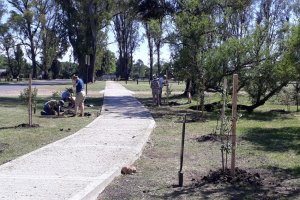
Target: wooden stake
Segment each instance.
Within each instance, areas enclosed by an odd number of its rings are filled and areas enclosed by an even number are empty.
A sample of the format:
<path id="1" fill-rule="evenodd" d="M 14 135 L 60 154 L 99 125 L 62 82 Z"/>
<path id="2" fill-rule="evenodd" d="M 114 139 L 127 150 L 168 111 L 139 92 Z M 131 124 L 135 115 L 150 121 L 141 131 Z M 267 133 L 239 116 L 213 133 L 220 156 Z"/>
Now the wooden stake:
<path id="1" fill-rule="evenodd" d="M 235 174 L 235 159 L 236 141 L 236 130 L 237 112 L 237 96 L 238 80 L 238 76 L 239 75 L 235 74 L 233 76 L 233 83 L 232 100 L 232 146 L 231 163 L 231 176 L 234 176 Z"/>
<path id="2" fill-rule="evenodd" d="M 183 174 L 182 170 L 183 166 L 184 148 L 185 134 L 185 127 L 186 119 L 186 115 L 185 113 L 183 121 L 182 134 L 181 148 L 180 161 L 180 168 L 178 173 L 179 181 L 179 187 L 182 187 L 183 185 Z"/>
<path id="3" fill-rule="evenodd" d="M 28 96 L 29 94 L 29 99 L 28 103 L 29 109 L 28 107 L 29 113 L 29 125 L 31 128 L 32 124 L 32 86 L 31 88 L 32 84 L 32 74 L 29 74 L 29 89 L 28 94 L 29 92 Z"/>

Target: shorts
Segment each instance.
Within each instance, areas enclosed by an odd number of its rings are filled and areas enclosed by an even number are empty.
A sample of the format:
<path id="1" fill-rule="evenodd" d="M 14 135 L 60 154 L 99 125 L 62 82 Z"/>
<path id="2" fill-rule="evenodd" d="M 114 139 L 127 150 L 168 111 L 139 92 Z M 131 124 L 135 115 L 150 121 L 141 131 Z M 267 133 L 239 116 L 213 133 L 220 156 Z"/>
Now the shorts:
<path id="1" fill-rule="evenodd" d="M 79 106 L 80 104 L 84 103 L 85 97 L 85 92 L 83 91 L 76 93 L 75 104 L 75 106 Z"/>

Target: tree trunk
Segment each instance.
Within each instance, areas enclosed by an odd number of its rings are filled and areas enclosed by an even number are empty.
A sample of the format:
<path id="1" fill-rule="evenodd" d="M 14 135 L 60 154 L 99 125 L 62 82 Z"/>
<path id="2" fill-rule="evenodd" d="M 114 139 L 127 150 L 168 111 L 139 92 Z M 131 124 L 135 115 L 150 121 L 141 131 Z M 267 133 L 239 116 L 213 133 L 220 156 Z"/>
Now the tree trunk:
<path id="1" fill-rule="evenodd" d="M 157 54 L 157 59 L 158 73 L 159 75 L 161 72 L 160 57 L 160 47 L 161 45 L 159 41 L 156 46 Z"/>
<path id="2" fill-rule="evenodd" d="M 268 100 L 274 95 L 278 92 L 284 87 L 288 84 L 288 81 L 284 81 L 286 82 L 281 83 L 278 87 L 273 90 L 262 99 L 257 100 L 256 103 L 250 106 L 244 106 L 244 109 L 248 111 L 246 112 L 253 112 L 254 110 L 255 109 L 260 106 L 264 105 L 267 100 Z"/>

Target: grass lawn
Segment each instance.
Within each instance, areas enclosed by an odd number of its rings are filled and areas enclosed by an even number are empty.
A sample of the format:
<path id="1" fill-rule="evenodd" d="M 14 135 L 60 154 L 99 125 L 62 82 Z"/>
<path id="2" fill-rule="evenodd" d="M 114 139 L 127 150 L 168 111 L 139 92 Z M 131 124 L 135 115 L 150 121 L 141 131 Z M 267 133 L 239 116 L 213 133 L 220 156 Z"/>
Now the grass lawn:
<path id="1" fill-rule="evenodd" d="M 180 96 L 172 96 L 172 101 L 179 102 L 178 106 L 171 106 L 152 107 L 150 88 L 143 84 L 137 86 L 135 82 L 121 83 L 131 91 L 136 91 L 135 95 L 150 111 L 155 120 L 157 125 L 140 159 L 133 164 L 137 167 L 137 173 L 132 175 L 122 175 L 117 178 L 100 194 L 99 199 L 193 199 L 291 199 L 300 199 L 300 113 L 295 112 L 296 108 L 291 105 L 290 112 L 279 113 L 269 111 L 275 109 L 287 109 L 282 105 L 277 105 L 273 102 L 269 102 L 252 113 L 238 112 L 242 115 L 238 121 L 236 161 L 236 166 L 252 174 L 259 174 L 263 185 L 250 185 L 223 183 L 219 184 L 203 182 L 202 178 L 208 175 L 210 170 L 215 171 L 221 168 L 221 156 L 220 149 L 222 144 L 218 141 L 199 142 L 197 139 L 201 136 L 211 134 L 216 128 L 218 113 L 214 112 L 205 113 L 204 121 L 191 121 L 199 112 L 187 108 L 192 104 L 186 104 L 187 99 Z M 186 134 L 183 171 L 184 175 L 184 188 L 173 187 L 178 184 L 178 176 L 183 114 L 187 114 Z M 207 95 L 207 102 L 213 102 L 220 98 L 216 95 Z M 248 100 L 244 95 L 240 95 L 240 103 L 244 103 Z M 231 113 L 229 109 L 227 114 L 229 117 Z M 230 168 L 230 158 L 227 164 Z M 174 90 L 174 95 L 178 91 Z M 193 101 L 192 105 L 197 104 Z"/>
<path id="2" fill-rule="evenodd" d="M 19 124 L 28 123 L 28 117 L 27 108 L 22 103 L 17 96 L 13 97 L 0 97 L 0 164 L 2 164 L 50 143 L 65 137 L 74 133 L 88 124 L 96 118 L 98 113 L 101 108 L 103 100 L 103 95 L 98 92 L 105 88 L 105 82 L 99 82 L 101 81 L 88 85 L 90 85 L 87 97 L 85 103 L 87 105 L 93 105 L 93 107 L 86 107 L 85 112 L 89 112 L 93 115 L 89 117 L 76 117 L 52 118 L 41 116 L 40 113 L 45 102 L 51 98 L 52 93 L 50 91 L 48 96 L 38 96 L 37 103 L 37 112 L 33 116 L 33 123 L 39 125 L 39 127 L 31 128 L 18 127 Z M 59 85 L 50 87 L 55 91 L 60 91 L 72 85 Z M 47 89 L 48 86 L 42 87 Z"/>

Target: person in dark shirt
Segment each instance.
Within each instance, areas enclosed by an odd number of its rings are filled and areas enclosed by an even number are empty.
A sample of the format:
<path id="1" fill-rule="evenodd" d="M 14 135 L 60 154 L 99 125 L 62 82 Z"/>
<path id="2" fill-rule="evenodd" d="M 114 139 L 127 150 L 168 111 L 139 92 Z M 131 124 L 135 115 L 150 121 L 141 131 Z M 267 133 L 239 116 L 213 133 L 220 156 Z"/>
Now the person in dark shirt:
<path id="1" fill-rule="evenodd" d="M 64 105 L 64 101 L 62 100 L 59 101 L 55 100 L 50 100 L 48 101 L 44 104 L 43 111 L 41 111 L 41 115 L 58 115 L 59 112 L 63 112 L 62 111 L 61 107 Z"/>
<path id="2" fill-rule="evenodd" d="M 75 115 L 76 117 L 78 110 L 78 108 L 79 106 L 80 114 L 79 116 L 84 116 L 84 102 L 86 95 L 84 89 L 84 84 L 82 80 L 78 76 L 74 75 L 73 75 L 72 79 L 74 84 L 74 86 L 76 89 L 75 107 Z"/>
<path id="3" fill-rule="evenodd" d="M 66 90 L 62 92 L 61 97 L 61 98 L 64 102 L 68 102 L 69 103 L 68 107 L 72 107 L 72 109 L 75 105 L 75 97 L 72 96 L 73 92 L 72 88 L 70 89 L 66 89 Z"/>

